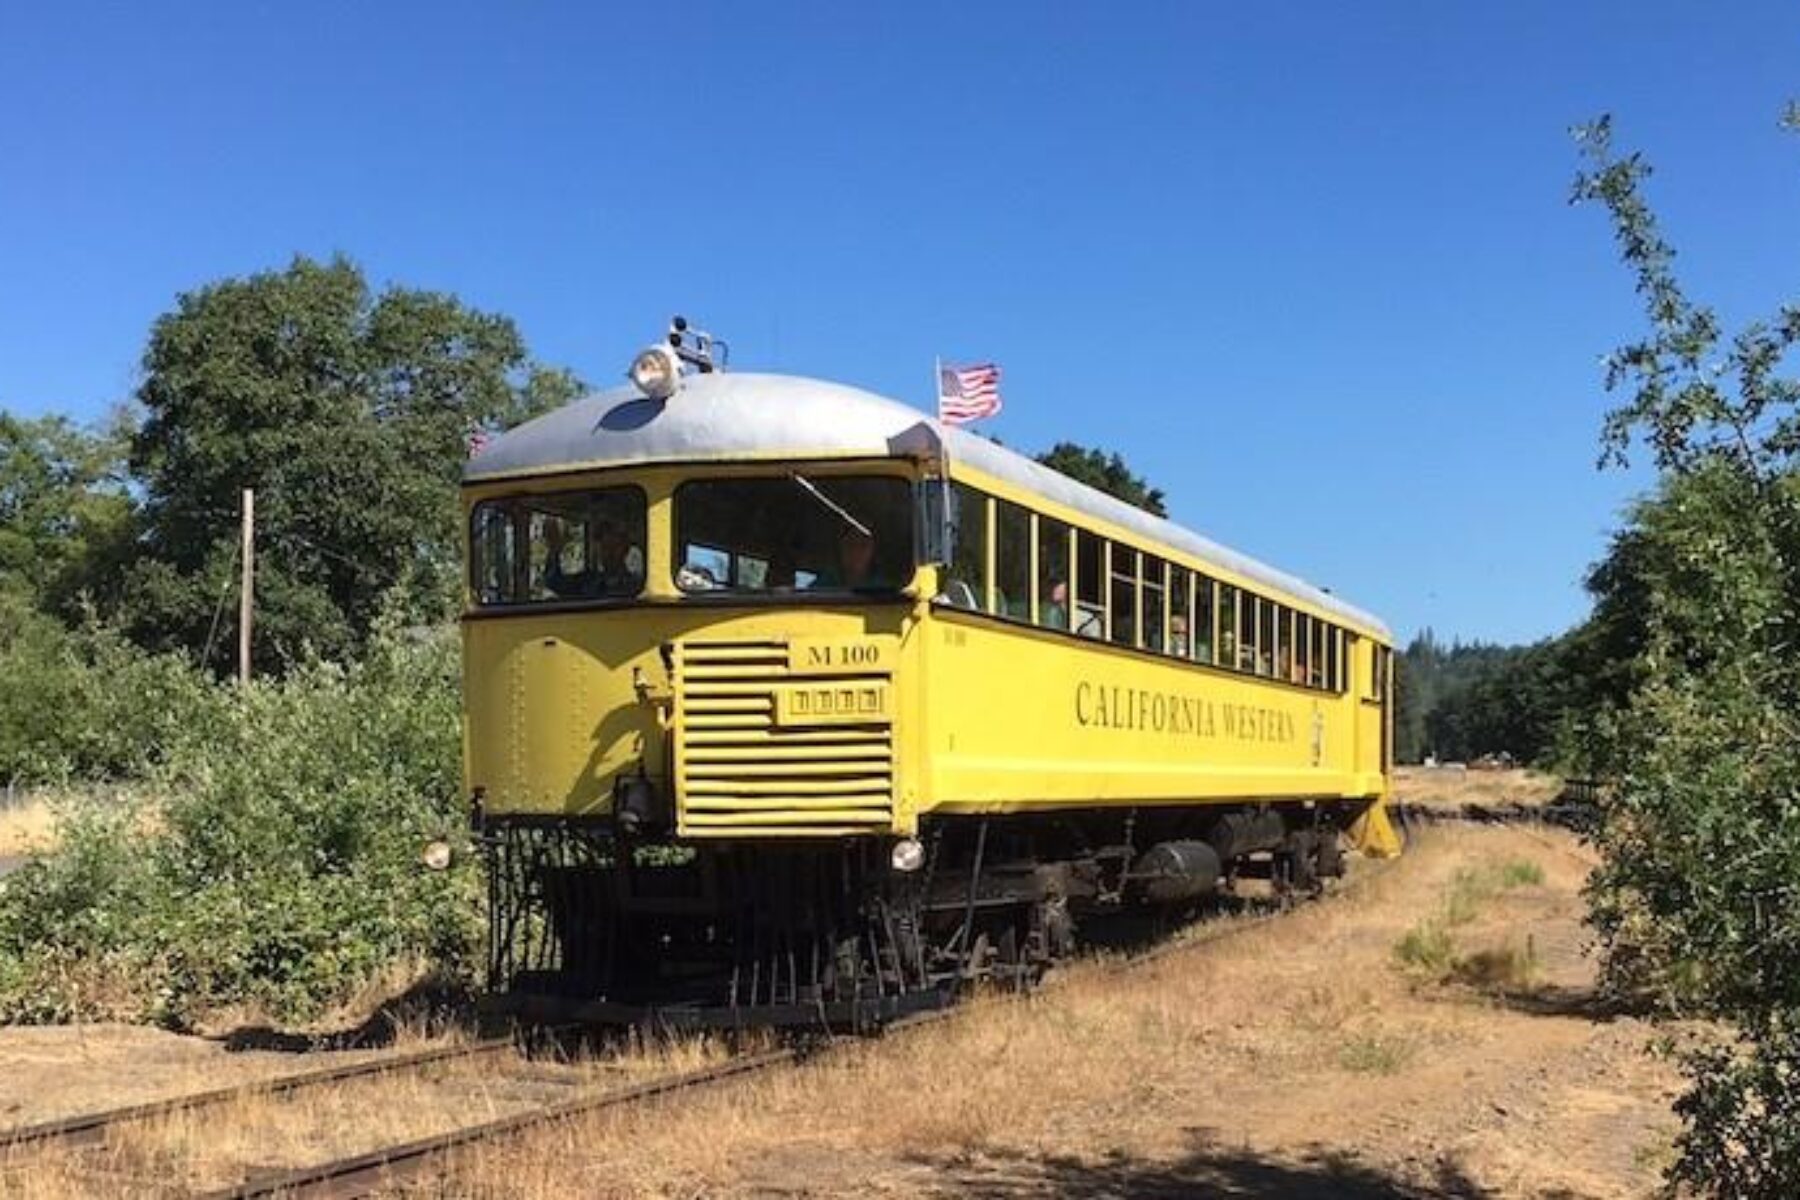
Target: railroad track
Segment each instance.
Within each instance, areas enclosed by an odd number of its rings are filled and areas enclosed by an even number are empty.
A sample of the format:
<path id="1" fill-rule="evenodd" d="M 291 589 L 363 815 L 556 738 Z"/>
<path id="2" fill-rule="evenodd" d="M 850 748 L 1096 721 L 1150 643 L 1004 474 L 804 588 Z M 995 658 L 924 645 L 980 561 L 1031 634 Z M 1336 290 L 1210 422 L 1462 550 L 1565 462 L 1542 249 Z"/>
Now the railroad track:
<path id="1" fill-rule="evenodd" d="M 134 1124 L 259 1097 L 288 1095 L 311 1089 L 458 1061 L 476 1059 L 513 1047 L 512 1038 L 497 1038 L 461 1045 L 435 1048 L 270 1078 L 0 1131 L 0 1160 L 24 1150 L 35 1150 L 56 1146 L 75 1148 L 103 1144 L 114 1130 Z"/>
<path id="2" fill-rule="evenodd" d="M 300 1168 L 266 1172 L 214 1191 L 200 1193 L 204 1200 L 248 1200 L 255 1197 L 355 1198 L 422 1178 L 455 1151 L 603 1111 L 677 1096 L 770 1073 L 860 1038 L 842 1038 L 745 1054 L 715 1065 L 615 1087 L 599 1087 L 578 1096 L 500 1118 Z M 20 1150 L 59 1145 L 79 1147 L 101 1144 L 121 1126 L 253 1097 L 291 1094 L 300 1090 L 485 1056 L 514 1046 L 512 1039 L 496 1039 L 463 1046 L 440 1048 L 255 1082 L 0 1132 L 0 1161 Z M 1232 919 L 1213 919 L 1108 963 L 1106 970 L 1125 972 L 1262 928 L 1289 912 L 1289 906 L 1270 902 Z M 1512 807 L 1466 806 L 1464 810 L 1416 806 L 1395 806 L 1402 826 L 1455 822 L 1578 826 L 1589 810 L 1577 805 L 1514 811 Z M 1346 899 L 1391 870 L 1395 862 L 1366 864 L 1326 899 Z M 889 1024 L 890 1036 L 956 1017 L 958 1007 L 919 1012 Z"/>
<path id="3" fill-rule="evenodd" d="M 310 1200 L 345 1200 L 417 1180 L 455 1150 L 599 1112 L 700 1090 L 722 1083 L 765 1074 L 864 1039 L 843 1035 L 803 1049 L 792 1046 L 743 1056 L 718 1065 L 596 1093 L 556 1105 L 414 1141 L 262 1178 L 207 1194 L 201 1200 L 245 1200 L 276 1196 Z M 1107 969 L 1126 973 L 1174 955 L 1245 934 L 1274 922 L 1291 910 L 1273 901 L 1229 920 L 1217 919 L 1111 962 Z M 914 1013 L 886 1025 L 884 1033 L 891 1037 L 954 1018 L 962 1011 L 955 1006 Z M 1327 896 L 1344 899 L 1389 870 L 1394 863 L 1371 864 Z"/>

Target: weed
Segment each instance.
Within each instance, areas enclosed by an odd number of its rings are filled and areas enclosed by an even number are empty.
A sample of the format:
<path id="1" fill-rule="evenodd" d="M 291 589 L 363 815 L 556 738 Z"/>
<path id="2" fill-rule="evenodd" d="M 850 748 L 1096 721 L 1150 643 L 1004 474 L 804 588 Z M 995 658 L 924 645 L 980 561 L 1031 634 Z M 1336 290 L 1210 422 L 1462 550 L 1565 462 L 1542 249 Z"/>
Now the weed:
<path id="1" fill-rule="evenodd" d="M 1402 965 L 1433 976 L 1441 976 L 1451 969 L 1456 956 L 1454 940 L 1443 920 L 1432 918 L 1417 924 L 1405 934 L 1395 947 L 1395 954 Z"/>
<path id="2" fill-rule="evenodd" d="M 1340 1066 L 1349 1071 L 1368 1074 L 1394 1075 L 1414 1058 L 1418 1048 L 1414 1042 L 1398 1035 L 1375 1033 L 1365 1033 L 1350 1037 L 1340 1048 L 1338 1058 Z"/>

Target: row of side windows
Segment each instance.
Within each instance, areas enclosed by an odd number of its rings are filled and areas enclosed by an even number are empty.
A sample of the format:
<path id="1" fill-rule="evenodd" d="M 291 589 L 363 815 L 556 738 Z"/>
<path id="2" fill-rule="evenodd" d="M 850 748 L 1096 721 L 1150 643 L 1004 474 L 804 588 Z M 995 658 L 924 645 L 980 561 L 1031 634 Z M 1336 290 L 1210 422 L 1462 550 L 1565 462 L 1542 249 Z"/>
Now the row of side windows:
<path id="1" fill-rule="evenodd" d="M 941 593 L 948 603 L 1083 636 L 1322 690 L 1343 691 L 1347 674 L 1344 631 L 1333 624 L 1123 543 L 1113 541 L 958 483 L 951 484 L 952 554 Z"/>

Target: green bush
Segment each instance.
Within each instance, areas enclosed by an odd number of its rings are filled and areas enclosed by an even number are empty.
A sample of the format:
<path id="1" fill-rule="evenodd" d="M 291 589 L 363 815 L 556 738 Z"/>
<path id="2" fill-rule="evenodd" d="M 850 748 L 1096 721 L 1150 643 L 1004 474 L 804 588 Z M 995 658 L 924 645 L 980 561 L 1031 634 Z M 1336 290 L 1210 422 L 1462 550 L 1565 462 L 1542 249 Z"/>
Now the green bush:
<path id="1" fill-rule="evenodd" d="M 452 971 L 468 966 L 477 931 L 479 885 L 466 852 L 451 871 L 432 874 L 418 863 L 423 843 L 461 830 L 456 655 L 448 641 L 407 639 L 389 626 L 355 666 L 306 663 L 284 680 L 239 687 L 216 684 L 212 718 L 172 734 L 147 807 L 78 805 L 65 823 L 59 852 L 0 882 L 0 1020 L 51 1020 L 110 1015 L 186 1026 L 225 1006 L 251 1006 L 282 1022 L 312 1018 L 400 964 L 427 960 Z"/>
<path id="2" fill-rule="evenodd" d="M 174 742 L 200 734 L 212 724 L 218 693 L 210 680 L 177 655 L 147 655 L 109 630 L 94 626 L 72 630 L 14 598 L 0 596 L 0 781 L 42 785 L 61 781 L 137 777 L 168 762 Z"/>

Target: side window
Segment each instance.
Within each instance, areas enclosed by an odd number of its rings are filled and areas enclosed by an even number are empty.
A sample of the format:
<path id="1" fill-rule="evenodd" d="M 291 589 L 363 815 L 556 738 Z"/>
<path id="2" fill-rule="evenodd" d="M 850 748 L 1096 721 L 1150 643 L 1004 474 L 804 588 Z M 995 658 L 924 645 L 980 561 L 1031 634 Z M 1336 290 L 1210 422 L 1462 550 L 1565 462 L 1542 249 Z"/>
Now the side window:
<path id="1" fill-rule="evenodd" d="M 1313 618 L 1310 627 L 1308 674 L 1308 685 L 1319 689 L 1325 687 L 1325 643 L 1328 627 L 1325 622 Z"/>
<path id="2" fill-rule="evenodd" d="M 1110 639 L 1116 644 L 1131 646 L 1138 644 L 1137 574 L 1140 554 L 1134 549 L 1113 542 L 1111 549 L 1111 603 L 1110 610 L 1111 620 Z"/>
<path id="3" fill-rule="evenodd" d="M 1219 601 L 1219 619 L 1218 623 L 1220 643 L 1217 663 L 1229 669 L 1236 669 L 1237 665 L 1239 631 L 1238 618 L 1241 596 L 1239 589 L 1232 585 L 1220 583 L 1218 587 Z"/>
<path id="4" fill-rule="evenodd" d="M 1373 642 L 1368 641 L 1370 669 L 1368 673 L 1368 690 L 1365 698 L 1375 701 L 1381 700 L 1385 695 L 1385 662 L 1382 647 Z"/>
<path id="5" fill-rule="evenodd" d="M 1304 685 L 1310 685 L 1309 666 L 1311 662 L 1313 618 L 1309 615 L 1297 613 L 1294 618 L 1294 652 L 1293 675 L 1294 682 Z"/>
<path id="6" fill-rule="evenodd" d="M 1257 614 L 1256 635 L 1257 639 L 1256 648 L 1255 670 L 1258 675 L 1271 677 L 1274 673 L 1275 631 L 1275 605 L 1265 598 L 1257 597 L 1255 604 Z"/>
<path id="7" fill-rule="evenodd" d="M 1039 515 L 1037 523 L 1038 567 L 1038 601 L 1037 622 L 1045 627 L 1067 630 L 1070 626 L 1069 525 Z"/>
<path id="8" fill-rule="evenodd" d="M 1238 642 L 1237 669 L 1246 673 L 1254 673 L 1256 668 L 1256 609 L 1260 599 L 1251 594 L 1240 590 L 1238 605 Z"/>
<path id="9" fill-rule="evenodd" d="M 1074 631 L 1079 635 L 1099 639 L 1105 636 L 1105 561 L 1103 540 L 1085 531 L 1077 531 L 1077 602 L 1074 614 Z"/>
<path id="10" fill-rule="evenodd" d="M 1141 604 L 1140 643 L 1144 648 L 1160 653 L 1164 651 L 1164 639 L 1163 634 L 1167 602 L 1165 573 L 1166 565 L 1163 560 L 1147 555 L 1140 555 L 1142 573 L 1140 591 Z"/>
<path id="11" fill-rule="evenodd" d="M 977 610 L 985 607 L 987 572 L 988 497 L 982 493 L 960 483 L 952 482 L 952 558 L 942 589 L 943 597 L 954 606 Z"/>
<path id="12" fill-rule="evenodd" d="M 1214 659 L 1215 610 L 1214 581 L 1204 575 L 1197 575 L 1195 579 L 1195 595 L 1192 628 L 1192 643 L 1195 660 L 1204 663 L 1212 663 Z"/>
<path id="13" fill-rule="evenodd" d="M 1030 513 L 1019 505 L 996 499 L 995 586 L 992 611 L 1003 616 L 1022 621 L 1030 620 L 1031 542 Z"/>
<path id="14" fill-rule="evenodd" d="M 1344 689 L 1342 666 L 1343 637 L 1340 628 L 1332 627 L 1328 629 L 1326 648 L 1327 687 L 1330 691 L 1341 693 Z"/>
<path id="15" fill-rule="evenodd" d="M 1171 565 L 1169 571 L 1169 641 L 1168 652 L 1176 657 L 1191 658 L 1192 636 L 1191 611 L 1191 595 L 1194 575 L 1185 567 Z"/>
<path id="16" fill-rule="evenodd" d="M 1277 678 L 1289 682 L 1298 682 L 1293 673 L 1294 659 L 1293 646 L 1294 612 L 1286 606 L 1275 605 L 1276 646 L 1275 653 Z"/>

